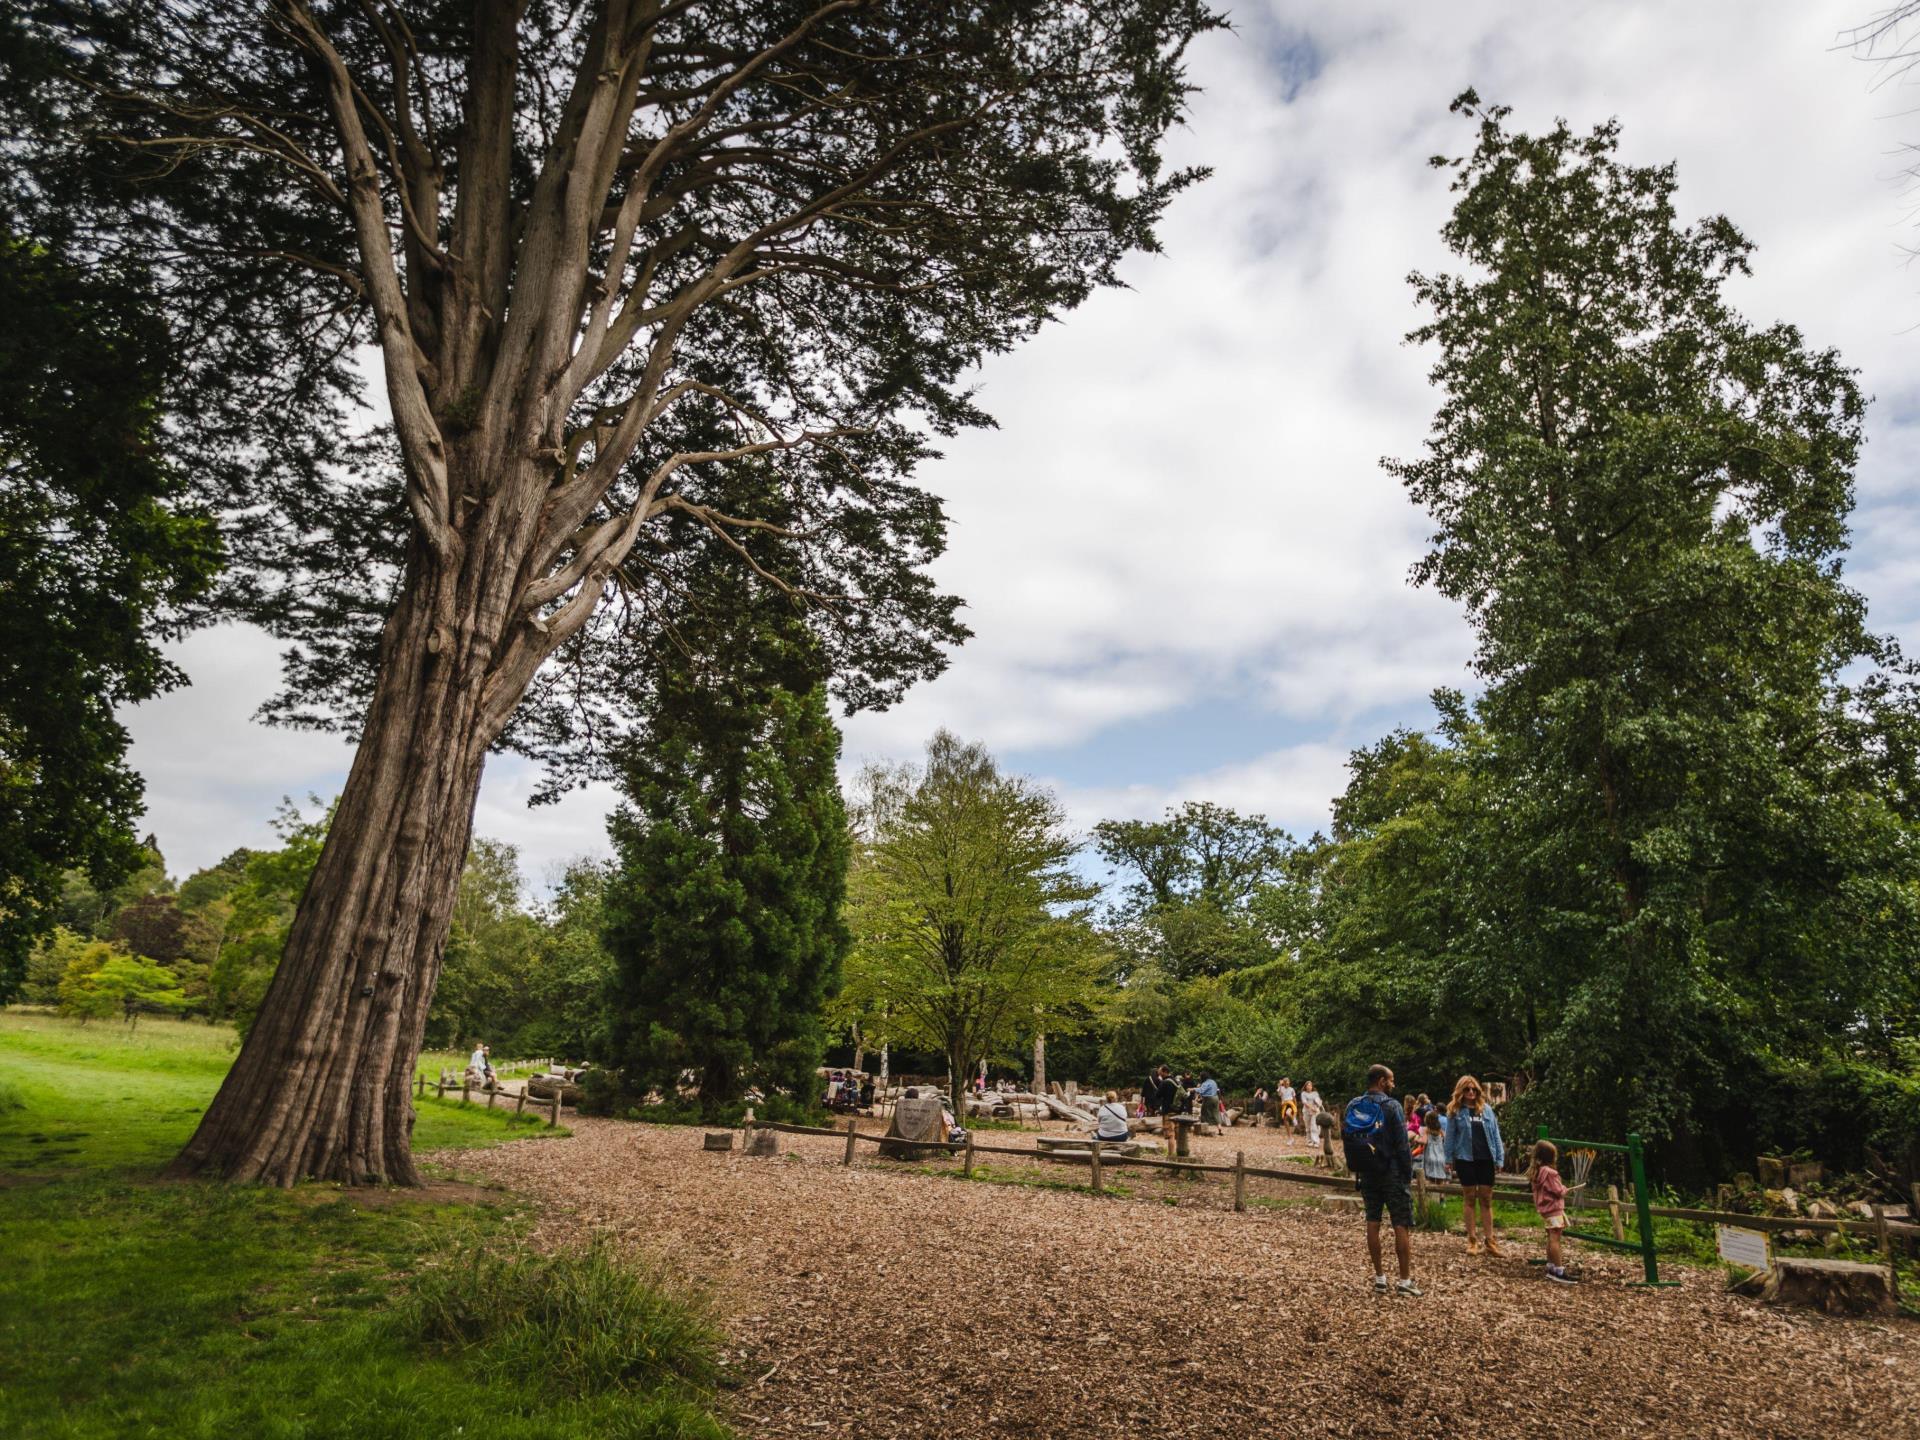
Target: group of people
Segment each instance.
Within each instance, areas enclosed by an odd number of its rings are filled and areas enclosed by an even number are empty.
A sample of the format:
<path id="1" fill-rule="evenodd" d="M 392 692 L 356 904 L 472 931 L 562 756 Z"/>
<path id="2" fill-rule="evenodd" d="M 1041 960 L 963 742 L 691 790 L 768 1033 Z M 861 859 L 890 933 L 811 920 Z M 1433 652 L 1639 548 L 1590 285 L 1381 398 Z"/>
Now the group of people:
<path id="1" fill-rule="evenodd" d="M 497 1077 L 490 1058 L 490 1047 L 483 1043 L 477 1043 L 471 1054 L 467 1070 L 467 1076 L 470 1082 L 486 1088 L 493 1088 L 497 1083 Z"/>
<path id="2" fill-rule="evenodd" d="M 1247 1110 L 1257 1126 L 1271 1111 L 1274 1124 L 1281 1128 L 1305 1134 L 1310 1143 L 1318 1144 L 1318 1125 L 1324 1113 L 1324 1099 L 1311 1080 L 1303 1081 L 1297 1091 L 1290 1077 L 1282 1077 L 1270 1092 L 1265 1086 L 1256 1087 Z"/>
<path id="3" fill-rule="evenodd" d="M 1139 1097 L 1137 1114 L 1141 1116 L 1157 1116 L 1163 1119 L 1200 1112 L 1198 1118 L 1205 1123 L 1219 1124 L 1221 1093 L 1217 1080 L 1209 1072 L 1203 1071 L 1197 1084 L 1190 1073 L 1175 1074 L 1169 1065 L 1162 1064 L 1146 1078 Z"/>
<path id="4" fill-rule="evenodd" d="M 1412 1277 L 1411 1232 L 1414 1223 L 1411 1189 L 1417 1139 L 1422 1174 L 1432 1182 L 1456 1181 L 1461 1187 L 1468 1254 L 1504 1255 L 1494 1230 L 1492 1203 L 1495 1176 L 1505 1163 L 1506 1153 L 1496 1111 L 1475 1076 L 1460 1077 L 1445 1108 L 1420 1094 L 1410 1115 L 1394 1095 L 1395 1082 L 1392 1068 L 1377 1063 L 1368 1071 L 1366 1091 L 1348 1103 L 1341 1124 L 1347 1164 L 1361 1191 L 1375 1292 L 1417 1296 L 1422 1293 Z M 1535 1145 L 1529 1172 L 1533 1202 L 1546 1227 L 1548 1243 L 1547 1279 L 1565 1284 L 1575 1281 L 1564 1265 L 1565 1185 L 1557 1169 L 1557 1149 L 1544 1139 Z M 1399 1280 L 1391 1286 L 1383 1263 L 1382 1226 L 1384 1215 L 1392 1225 Z"/>
<path id="5" fill-rule="evenodd" d="M 874 1082 L 871 1077 L 864 1077 L 852 1070 L 844 1071 L 835 1069 L 829 1072 L 824 1103 L 828 1109 L 843 1112 L 870 1108 L 873 1102 Z"/>

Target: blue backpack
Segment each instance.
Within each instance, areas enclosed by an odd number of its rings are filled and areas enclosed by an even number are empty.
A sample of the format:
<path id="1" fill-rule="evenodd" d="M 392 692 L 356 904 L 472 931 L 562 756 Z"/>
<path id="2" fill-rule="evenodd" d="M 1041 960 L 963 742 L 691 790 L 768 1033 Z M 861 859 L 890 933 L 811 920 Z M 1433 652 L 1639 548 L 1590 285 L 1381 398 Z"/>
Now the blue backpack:
<path id="1" fill-rule="evenodd" d="M 1387 1112 L 1379 1096 L 1369 1090 L 1350 1100 L 1344 1110 L 1342 1132 L 1345 1162 L 1349 1171 L 1357 1175 L 1383 1172 L 1387 1166 Z"/>

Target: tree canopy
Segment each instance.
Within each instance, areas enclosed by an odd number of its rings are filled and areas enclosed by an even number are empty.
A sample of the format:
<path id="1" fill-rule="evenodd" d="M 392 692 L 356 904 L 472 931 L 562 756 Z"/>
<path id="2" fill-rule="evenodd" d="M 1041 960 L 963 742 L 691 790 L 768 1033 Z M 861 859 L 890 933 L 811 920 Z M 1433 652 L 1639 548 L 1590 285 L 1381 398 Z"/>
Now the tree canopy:
<path id="1" fill-rule="evenodd" d="M 133 827 L 142 809 L 143 782 L 125 762 L 129 739 L 115 708 L 158 695 L 183 679 L 159 649 L 219 570 L 220 550 L 212 520 L 187 503 L 187 479 L 164 451 L 158 407 L 174 366 L 169 336 L 137 276 L 84 267 L 14 233 L 0 215 L 0 461 L 0 1003 L 16 992 L 28 949 L 58 921 L 65 874 L 81 868 L 107 889 L 140 867 L 144 852 Z"/>

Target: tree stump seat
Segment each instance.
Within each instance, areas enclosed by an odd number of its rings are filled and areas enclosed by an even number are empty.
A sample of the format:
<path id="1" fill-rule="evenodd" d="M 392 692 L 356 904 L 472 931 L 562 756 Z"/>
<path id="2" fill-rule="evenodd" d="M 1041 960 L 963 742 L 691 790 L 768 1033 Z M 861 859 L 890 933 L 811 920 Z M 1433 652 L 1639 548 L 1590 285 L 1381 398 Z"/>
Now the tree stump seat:
<path id="1" fill-rule="evenodd" d="M 1759 1296 L 1764 1304 L 1809 1306 L 1834 1315 L 1894 1315 L 1897 1308 L 1892 1276 L 1887 1266 L 1832 1259 L 1777 1257 Z"/>

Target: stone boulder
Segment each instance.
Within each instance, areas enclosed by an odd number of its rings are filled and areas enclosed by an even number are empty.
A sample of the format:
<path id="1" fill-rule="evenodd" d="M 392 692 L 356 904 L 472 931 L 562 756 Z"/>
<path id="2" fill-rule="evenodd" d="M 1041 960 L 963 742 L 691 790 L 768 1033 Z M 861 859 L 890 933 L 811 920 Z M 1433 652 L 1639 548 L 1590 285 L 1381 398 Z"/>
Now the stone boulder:
<path id="1" fill-rule="evenodd" d="M 703 1149 L 707 1151 L 732 1151 L 734 1139 L 732 1131 L 722 1131 L 720 1132 L 708 1132 L 704 1137 Z"/>
<path id="2" fill-rule="evenodd" d="M 1892 1276 L 1885 1266 L 1833 1259 L 1808 1259 L 1777 1257 L 1760 1296 L 1764 1304 L 1809 1306 L 1834 1315 L 1871 1315 L 1892 1316 L 1897 1312 Z"/>

